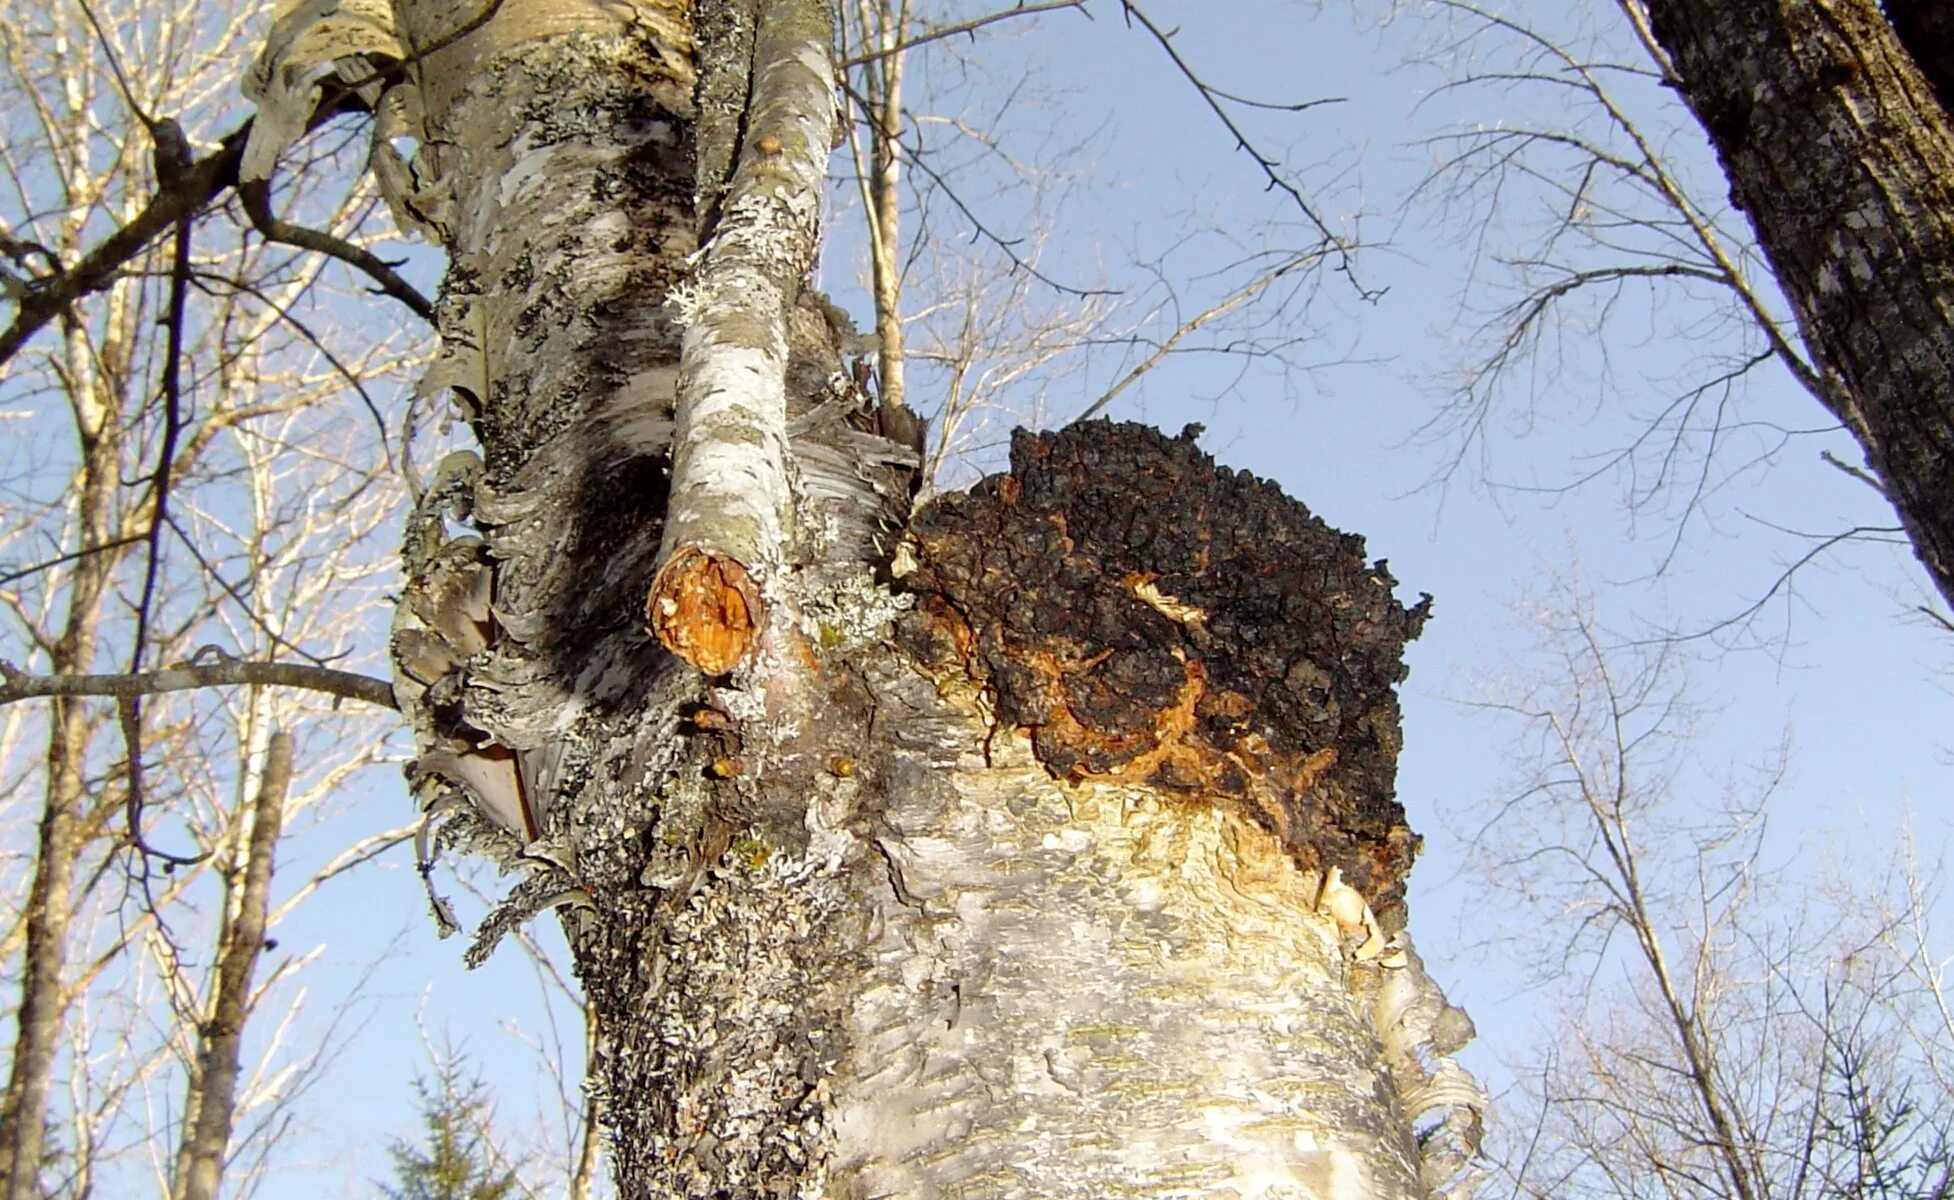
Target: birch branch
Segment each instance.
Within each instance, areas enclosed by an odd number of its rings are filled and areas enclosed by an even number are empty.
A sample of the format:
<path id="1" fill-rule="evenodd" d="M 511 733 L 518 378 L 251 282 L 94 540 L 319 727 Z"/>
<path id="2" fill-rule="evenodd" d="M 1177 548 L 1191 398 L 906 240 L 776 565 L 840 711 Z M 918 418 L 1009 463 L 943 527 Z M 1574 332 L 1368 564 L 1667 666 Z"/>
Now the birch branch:
<path id="1" fill-rule="evenodd" d="M 390 709 L 396 708 L 389 681 L 361 674 L 305 664 L 235 660 L 226 660 L 198 665 L 181 665 L 142 673 L 30 675 L 0 660 L 0 707 L 26 699 L 61 696 L 103 696 L 130 697 L 218 686 L 256 685 L 292 687 L 321 692 Z"/>
<path id="2" fill-rule="evenodd" d="M 242 869 L 241 892 L 235 916 L 225 929 L 210 1017 L 200 1030 L 199 1058 L 194 1075 L 196 1120 L 185 1129 L 180 1161 L 184 1167 L 177 1181 L 179 1200 L 215 1200 L 233 1130 L 242 1035 L 250 1011 L 251 977 L 264 947 L 274 851 L 282 825 L 284 805 L 292 774 L 292 736 L 283 730 L 272 733 L 251 814 L 251 827 Z"/>
<path id="3" fill-rule="evenodd" d="M 647 622 L 664 646 L 708 675 L 725 673 L 746 657 L 766 624 L 764 593 L 782 561 L 791 514 L 786 422 L 787 313 L 816 254 L 820 200 L 832 141 L 835 77 L 829 49 L 834 17 L 828 0 L 765 0 L 758 7 L 750 101 L 740 158 L 694 284 L 673 297 L 689 311 L 682 347 L 671 498 L 657 573 L 647 601 Z"/>

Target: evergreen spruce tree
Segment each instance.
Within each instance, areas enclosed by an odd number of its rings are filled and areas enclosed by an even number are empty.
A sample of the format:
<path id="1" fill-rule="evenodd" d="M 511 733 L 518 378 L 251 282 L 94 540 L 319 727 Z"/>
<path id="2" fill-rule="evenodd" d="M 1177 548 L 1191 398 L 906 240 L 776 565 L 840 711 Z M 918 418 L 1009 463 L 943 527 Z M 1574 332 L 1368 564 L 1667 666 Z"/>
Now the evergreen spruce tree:
<path id="1" fill-rule="evenodd" d="M 396 1175 L 396 1186 L 382 1189 L 391 1200 L 504 1200 L 517 1194 L 517 1174 L 494 1154 L 488 1134 L 490 1106 L 487 1086 L 479 1077 L 468 1074 L 458 1057 L 449 1054 L 437 1063 L 434 1077 L 418 1076 L 415 1086 L 420 1098 L 424 1136 L 419 1144 L 398 1138 L 390 1149 Z"/>

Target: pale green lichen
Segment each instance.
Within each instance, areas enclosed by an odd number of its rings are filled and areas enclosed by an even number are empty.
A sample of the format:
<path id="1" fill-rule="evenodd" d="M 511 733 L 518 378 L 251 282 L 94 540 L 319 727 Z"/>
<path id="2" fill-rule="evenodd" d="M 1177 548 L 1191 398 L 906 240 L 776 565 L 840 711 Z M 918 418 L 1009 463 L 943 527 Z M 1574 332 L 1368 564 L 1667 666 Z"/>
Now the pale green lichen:
<path id="1" fill-rule="evenodd" d="M 825 648 L 846 649 L 884 639 L 896 616 L 914 606 L 914 597 L 906 593 L 897 593 L 878 583 L 865 572 L 854 571 L 839 575 L 823 586 L 811 589 L 803 600 L 801 615 L 803 632 Z"/>

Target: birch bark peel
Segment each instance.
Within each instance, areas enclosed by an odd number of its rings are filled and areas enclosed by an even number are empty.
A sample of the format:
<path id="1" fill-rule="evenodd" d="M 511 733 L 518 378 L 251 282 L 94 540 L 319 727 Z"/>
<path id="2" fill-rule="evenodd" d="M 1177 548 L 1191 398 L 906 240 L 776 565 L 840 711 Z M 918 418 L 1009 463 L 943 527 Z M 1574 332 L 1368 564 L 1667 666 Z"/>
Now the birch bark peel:
<path id="1" fill-rule="evenodd" d="M 746 144 L 704 254 L 697 281 L 673 298 L 685 313 L 670 501 L 657 574 L 646 605 L 653 631 L 667 649 L 709 674 L 722 673 L 747 655 L 768 623 L 769 582 L 786 559 L 793 504 L 787 422 L 788 313 L 817 252 L 820 203 L 833 126 L 832 12 L 822 0 L 772 0 L 758 7 Z"/>
<path id="2" fill-rule="evenodd" d="M 833 1075 L 834 1169 L 841 1195 L 1016 1197 L 1220 1195 L 1342 1200 L 1450 1195 L 1471 1172 L 1484 1096 L 1452 1059 L 1471 1027 L 1424 973 L 1403 932 L 1402 884 L 1417 845 L 1393 796 L 1403 647 L 1425 615 L 1396 603 L 1385 567 L 1364 561 L 1362 539 L 1336 532 L 1263 481 L 1218 467 L 1186 437 L 1102 422 L 1014 440 L 1011 471 L 926 507 L 913 525 L 915 612 L 898 619 L 897 641 L 971 721 L 995 721 L 989 739 L 951 766 L 896 755 L 865 772 L 883 782 L 874 835 L 890 881 L 869 893 L 869 968 L 844 1022 L 850 1053 Z M 883 717 L 913 741 L 923 707 L 889 685 L 875 688 Z M 1434 1137 L 1414 1139 L 1411 1122 L 1436 1112 Z"/>
<path id="3" fill-rule="evenodd" d="M 1307 1200 L 1422 1200 L 1417 1149 L 1397 1095 L 1414 1084 L 1388 1074 L 1355 974 L 1333 920 L 1315 911 L 1313 880 L 1269 833 L 1219 808 L 1190 809 L 1141 786 L 1054 781 L 1033 759 L 1028 738 L 1013 733 L 990 747 L 995 769 L 955 773 L 946 803 L 919 789 L 895 799 L 882 846 L 902 887 L 871 898 L 874 936 L 833 1092 L 836 1195 L 922 1197 L 1286 1197 Z"/>

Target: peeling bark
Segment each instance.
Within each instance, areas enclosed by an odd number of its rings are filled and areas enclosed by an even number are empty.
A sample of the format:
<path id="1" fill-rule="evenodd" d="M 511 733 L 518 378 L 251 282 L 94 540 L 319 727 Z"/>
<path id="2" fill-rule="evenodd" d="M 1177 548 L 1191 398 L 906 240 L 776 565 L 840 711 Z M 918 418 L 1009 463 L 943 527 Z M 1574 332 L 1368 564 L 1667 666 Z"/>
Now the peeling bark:
<path id="1" fill-rule="evenodd" d="M 1945 31 L 1944 4 L 1893 3 L 1891 24 L 1873 0 L 1646 0 L 1651 27 L 1673 62 L 1683 93 L 1713 141 L 1732 185 L 1732 200 L 1747 212 L 1818 362 L 1831 383 L 1829 406 L 1859 440 L 1941 595 L 1954 603 L 1954 337 L 1954 121 L 1933 90 L 1945 90 L 1949 58 L 1944 43 L 1917 60 L 1907 47 Z"/>
<path id="2" fill-rule="evenodd" d="M 834 1074 L 835 1172 L 845 1195 L 1409 1197 L 1419 1195 L 1416 1151 L 1389 1075 L 1376 1065 L 1376 1035 L 1353 991 L 1353 971 L 1334 923 L 1315 913 L 1313 884 L 1266 832 L 1218 808 L 1187 808 L 1133 785 L 1054 782 L 1019 733 L 996 739 L 988 767 L 946 767 L 948 786 L 908 790 L 888 815 L 889 881 L 867 898 L 876 921 L 860 999 L 846 1024 L 851 1049 Z"/>
<path id="3" fill-rule="evenodd" d="M 410 577 L 394 634 L 397 699 L 420 739 L 415 784 L 441 847 L 483 850 L 519 876 L 469 954 L 546 907 L 560 910 L 597 1025 L 593 1073 L 622 1197 L 1183 1196 L 1192 1191 L 1332 1199 L 1424 1196 L 1464 1168 L 1410 1123 L 1455 1108 L 1468 1143 L 1480 1099 L 1443 1068 L 1459 1027 L 1402 936 L 1401 883 L 1416 845 L 1391 795 L 1400 650 L 1423 616 L 1396 606 L 1383 567 L 1265 484 L 1218 469 L 1189 442 L 1107 424 L 1023 445 L 1015 473 L 936 507 L 903 545 L 918 452 L 842 367 L 843 316 L 805 286 L 832 110 L 827 7 L 804 0 L 703 4 L 697 37 L 682 3 L 640 4 L 634 18 L 564 0 L 506 0 L 489 23 L 426 60 L 409 96 L 382 98 L 420 150 L 395 173 L 453 261 L 438 308 L 444 351 L 423 389 L 455 397 L 483 446 L 443 462 L 422 498 L 404 546 Z M 1065 729 L 1006 678 L 1041 663 L 1076 720 Z M 398 15 L 403 45 L 428 44 L 461 15 L 438 0 Z M 1052 572 L 1033 575 L 1030 537 L 1043 527 Z"/>
<path id="4" fill-rule="evenodd" d="M 579 923 L 585 980 L 605 1016 L 605 1103 L 628 1196 L 1182 1196 L 1415 1197 L 1451 1183 L 1464 1158 L 1413 1142 L 1410 1117 L 1455 1108 L 1469 1148 L 1482 1101 L 1447 1058 L 1471 1028 L 1421 973 L 1402 939 L 1370 947 L 1369 906 L 1341 914 L 1331 866 L 1346 862 L 1393 912 L 1412 841 L 1389 795 L 1399 644 L 1416 619 L 1397 608 L 1358 548 L 1259 482 L 1218 469 L 1192 446 L 1132 426 L 1096 425 L 1020 444 L 1016 471 L 925 510 L 908 581 L 923 607 L 877 611 L 871 590 L 833 607 L 807 651 L 822 716 L 777 742 L 797 721 L 735 721 L 736 690 L 717 689 L 678 721 L 682 749 L 643 840 L 691 848 L 672 870 L 599 892 Z M 980 668 L 980 647 L 1011 635 L 976 607 L 945 614 L 947 563 L 981 563 L 973 574 L 1020 598 L 1025 630 L 1077 630 L 1076 614 L 1118 646 L 1079 642 L 1063 658 L 1100 676 L 1099 700 L 1130 685 L 1122 710 L 1160 719 L 1186 707 L 1203 722 L 1145 719 L 1122 769 L 1074 771 Z M 1161 536 L 1087 529 L 1094 506 L 1055 503 L 1056 481 L 1083 477 L 1038 462 L 1064 457 L 1064 469 L 1092 464 L 1094 494 L 1137 522 L 1158 515 Z M 1261 691 L 1219 663 L 1260 636 L 1282 648 L 1285 628 L 1319 637 L 1313 671 L 1293 647 L 1241 667 L 1248 677 L 1284 656 L 1287 697 Z M 1004 496 L 1051 524 L 1051 573 L 1025 569 L 1042 544 L 1018 530 L 1015 551 L 981 509 Z M 1207 646 L 1182 641 L 1197 618 L 1158 588 L 1124 588 L 1131 567 L 1148 564 L 1211 607 Z M 1213 664 L 1212 706 L 1126 668 L 1161 660 Z M 1284 771 L 1338 746 L 1350 765 L 1300 780 Z M 1284 720 L 1312 711 L 1316 749 L 1290 746 Z M 1203 508 L 1198 493 L 1260 492 L 1264 504 Z M 1011 649 L 989 664 L 1038 663 L 1043 650 Z M 1382 770 L 1384 793 L 1358 798 L 1353 789 Z M 1298 668 L 1324 684 L 1319 695 L 1295 682 Z M 1290 609 L 1256 612 L 1256 592 Z M 1226 759 L 1235 773 L 1193 774 Z M 1176 543 L 1169 525 L 1206 535 Z"/>

